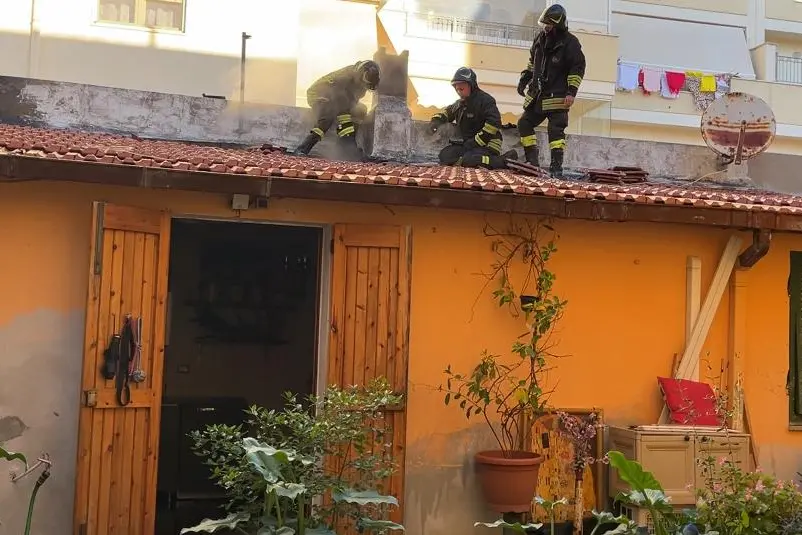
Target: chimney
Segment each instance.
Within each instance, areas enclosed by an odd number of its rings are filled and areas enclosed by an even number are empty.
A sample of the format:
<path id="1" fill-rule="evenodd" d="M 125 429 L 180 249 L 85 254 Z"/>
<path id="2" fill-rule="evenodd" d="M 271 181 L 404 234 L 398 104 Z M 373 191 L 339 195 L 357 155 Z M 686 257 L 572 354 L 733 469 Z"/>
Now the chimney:
<path id="1" fill-rule="evenodd" d="M 366 119 L 362 131 L 362 143 L 365 153 L 376 159 L 389 159 L 399 161 L 407 161 L 412 153 L 412 139 L 413 123 L 410 110 L 407 105 L 408 63 L 408 51 L 404 51 L 399 55 L 388 54 L 382 46 L 374 55 L 374 59 L 380 67 L 381 79 L 373 98 L 373 108 Z"/>

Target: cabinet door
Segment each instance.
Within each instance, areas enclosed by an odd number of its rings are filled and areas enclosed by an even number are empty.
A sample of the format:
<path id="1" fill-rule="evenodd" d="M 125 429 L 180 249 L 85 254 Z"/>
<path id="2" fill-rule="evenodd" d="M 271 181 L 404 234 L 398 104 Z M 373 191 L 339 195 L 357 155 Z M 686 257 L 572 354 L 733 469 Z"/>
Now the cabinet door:
<path id="1" fill-rule="evenodd" d="M 640 450 L 640 460 L 644 469 L 653 473 L 656 478 L 662 485 L 674 505 L 689 505 L 696 504 L 694 486 L 696 472 L 694 438 L 688 435 L 677 435 L 651 436 L 642 437 Z"/>
<path id="2" fill-rule="evenodd" d="M 707 478 L 711 477 L 703 463 L 708 457 L 712 457 L 714 461 L 712 465 L 712 476 L 717 477 L 719 473 L 719 461 L 724 458 L 735 462 L 737 466 L 744 470 L 749 470 L 749 438 L 745 436 L 720 436 L 702 435 L 696 437 L 696 456 L 697 460 L 696 475 L 696 482 L 697 488 L 703 488 Z"/>
<path id="3" fill-rule="evenodd" d="M 611 428 L 609 434 L 610 451 L 619 451 L 629 460 L 639 460 L 638 455 L 638 442 L 636 432 L 627 429 Z M 630 489 L 629 485 L 620 479 L 616 469 L 610 467 L 609 472 L 609 476 L 608 493 L 609 497 L 614 498 L 620 493 Z"/>

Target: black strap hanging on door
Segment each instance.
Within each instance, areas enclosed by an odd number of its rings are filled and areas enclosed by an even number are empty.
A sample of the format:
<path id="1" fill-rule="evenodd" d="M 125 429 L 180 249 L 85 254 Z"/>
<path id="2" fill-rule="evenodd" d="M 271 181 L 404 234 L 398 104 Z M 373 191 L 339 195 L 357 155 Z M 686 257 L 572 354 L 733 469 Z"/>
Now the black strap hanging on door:
<path id="1" fill-rule="evenodd" d="M 132 363 L 134 352 L 134 335 L 132 327 L 132 319 L 130 315 L 126 315 L 120 332 L 119 355 L 116 378 L 116 395 L 118 404 L 122 406 L 128 405 L 131 400 L 129 381 L 131 371 L 130 368 Z"/>

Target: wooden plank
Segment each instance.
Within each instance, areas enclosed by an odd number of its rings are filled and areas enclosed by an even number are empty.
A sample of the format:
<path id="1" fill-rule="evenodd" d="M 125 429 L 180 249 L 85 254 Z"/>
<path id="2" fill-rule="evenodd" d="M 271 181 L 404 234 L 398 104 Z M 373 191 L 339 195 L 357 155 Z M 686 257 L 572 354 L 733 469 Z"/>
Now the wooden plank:
<path id="1" fill-rule="evenodd" d="M 746 306 L 747 294 L 747 271 L 737 268 L 733 273 L 730 285 L 729 322 L 729 333 L 728 342 L 729 348 L 728 385 L 731 415 L 732 413 L 731 427 L 739 431 L 744 431 L 744 398 L 743 383 L 745 356 L 747 345 L 747 311 Z"/>
<path id="2" fill-rule="evenodd" d="M 699 315 L 701 304 L 701 259 L 694 256 L 687 257 L 686 274 L 686 315 L 685 338 L 685 345 L 687 346 L 691 338 L 693 330 Z M 691 377 L 698 382 L 699 379 L 699 361 L 697 360 L 692 372 Z"/>
<path id="3" fill-rule="evenodd" d="M 334 255 L 332 280 L 331 331 L 328 370 L 329 383 L 344 386 L 352 384 L 360 385 L 384 374 L 395 391 L 406 396 L 407 386 L 410 275 L 409 232 L 398 227 L 385 227 L 350 225 L 336 225 L 334 231 Z M 399 469 L 383 486 L 402 503 L 404 494 L 404 457 L 406 434 L 406 403 L 385 410 L 385 424 L 391 428 L 392 456 Z M 403 519 L 403 507 L 392 511 L 390 518 L 399 522 Z"/>
<path id="4" fill-rule="evenodd" d="M 690 379 L 693 368 L 697 365 L 700 352 L 705 341 L 711 325 L 738 256 L 743 241 L 738 235 L 732 235 L 728 241 L 717 267 L 710 287 L 707 293 L 697 321 L 679 364 L 677 378 Z"/>
<path id="5" fill-rule="evenodd" d="M 738 235 L 732 235 L 728 241 L 717 266 L 714 276 L 690 336 L 686 341 L 685 349 L 673 377 L 681 379 L 692 379 L 694 371 L 699 369 L 699 357 L 703 344 L 706 339 L 717 309 L 735 264 L 743 240 Z M 668 410 L 664 402 L 658 420 L 658 424 L 666 424 L 669 420 Z"/>
<path id="6" fill-rule="evenodd" d="M 161 398 L 161 366 L 163 355 L 164 299 L 169 251 L 169 214 L 98 203 L 93 207 L 92 250 L 90 257 L 90 278 L 81 391 L 95 390 L 97 403 L 94 407 L 81 406 L 80 415 L 75 509 L 73 532 L 94 535 L 152 535 L 154 527 L 155 503 L 156 452 L 158 448 L 159 414 Z M 147 375 L 145 383 L 130 385 L 132 402 L 124 407 L 117 404 L 115 380 L 106 380 L 99 374 L 104 352 L 112 335 L 120 329 L 125 315 L 129 313 L 143 318 L 142 343 L 142 366 Z M 162 299 L 155 289 L 161 280 Z M 153 220 L 159 220 L 159 225 L 154 228 Z"/>

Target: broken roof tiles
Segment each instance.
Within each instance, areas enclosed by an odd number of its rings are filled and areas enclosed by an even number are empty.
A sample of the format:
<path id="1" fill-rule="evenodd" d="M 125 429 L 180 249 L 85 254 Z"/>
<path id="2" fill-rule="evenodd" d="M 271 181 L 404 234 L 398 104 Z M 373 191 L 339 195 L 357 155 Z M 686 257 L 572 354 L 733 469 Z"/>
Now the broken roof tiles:
<path id="1" fill-rule="evenodd" d="M 149 167 L 195 172 L 248 175 L 256 177 L 279 177 L 303 180 L 332 181 L 428 188 L 439 188 L 593 200 L 698 207 L 716 207 L 749 211 L 765 211 L 802 214 L 802 197 L 758 190 L 712 187 L 680 182 L 643 182 L 646 173 L 634 168 L 614 168 L 610 170 L 589 170 L 587 181 L 553 179 L 546 176 L 530 176 L 532 170 L 490 170 L 394 163 L 357 163 L 291 156 L 284 149 L 268 145 L 258 148 L 226 148 L 185 142 L 141 139 L 137 137 L 0 124 L 0 153 L 64 160 Z"/>

